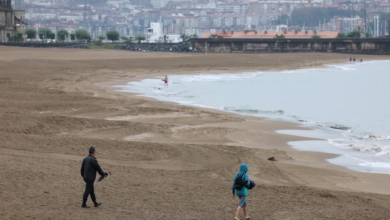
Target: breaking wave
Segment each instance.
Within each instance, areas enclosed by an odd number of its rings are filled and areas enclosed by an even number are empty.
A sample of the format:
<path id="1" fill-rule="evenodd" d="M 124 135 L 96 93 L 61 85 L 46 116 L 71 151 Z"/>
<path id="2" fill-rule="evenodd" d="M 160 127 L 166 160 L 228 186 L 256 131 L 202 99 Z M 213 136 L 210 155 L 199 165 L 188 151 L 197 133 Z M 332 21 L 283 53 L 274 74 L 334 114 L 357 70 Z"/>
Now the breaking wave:
<path id="1" fill-rule="evenodd" d="M 283 110 L 269 111 L 265 110 L 249 109 L 238 108 L 230 107 L 224 107 L 223 110 L 227 111 L 241 113 L 246 114 L 250 114 L 267 115 L 283 115 L 284 113 L 284 111 Z"/>
<path id="2" fill-rule="evenodd" d="M 374 154 L 377 156 L 390 156 L 390 142 L 388 137 L 377 136 L 373 135 L 366 135 L 361 137 L 351 136 L 346 136 L 346 137 L 342 139 L 338 139 L 328 140 L 328 142 L 332 144 L 341 148 L 348 149 L 356 151 L 365 152 L 369 152 Z"/>

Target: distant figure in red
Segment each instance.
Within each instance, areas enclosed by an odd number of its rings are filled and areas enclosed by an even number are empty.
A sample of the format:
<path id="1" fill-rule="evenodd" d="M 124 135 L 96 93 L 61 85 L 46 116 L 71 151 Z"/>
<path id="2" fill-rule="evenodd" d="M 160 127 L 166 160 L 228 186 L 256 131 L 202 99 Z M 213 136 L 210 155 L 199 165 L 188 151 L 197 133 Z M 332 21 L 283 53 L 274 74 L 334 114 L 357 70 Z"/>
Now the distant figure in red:
<path id="1" fill-rule="evenodd" d="M 164 79 L 163 78 L 164 84 L 167 88 L 168 86 L 168 78 L 166 75 Z"/>

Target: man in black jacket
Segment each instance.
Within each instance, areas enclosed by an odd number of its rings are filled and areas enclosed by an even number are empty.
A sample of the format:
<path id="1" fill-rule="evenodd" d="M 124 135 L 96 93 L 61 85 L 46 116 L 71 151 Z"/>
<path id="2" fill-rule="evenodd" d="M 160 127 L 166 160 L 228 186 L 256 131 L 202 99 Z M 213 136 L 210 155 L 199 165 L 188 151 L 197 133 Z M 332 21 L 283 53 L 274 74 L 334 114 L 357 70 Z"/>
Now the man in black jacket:
<path id="1" fill-rule="evenodd" d="M 82 208 L 90 208 L 90 206 L 86 206 L 86 202 L 88 198 L 88 195 L 90 195 L 95 207 L 97 207 L 101 205 L 101 203 L 96 202 L 96 198 L 94 192 L 94 182 L 96 178 L 96 172 L 97 172 L 101 175 L 105 175 L 107 178 L 107 173 L 104 173 L 99 165 L 95 156 L 97 152 L 95 147 L 91 146 L 89 149 L 89 154 L 83 161 L 81 168 L 81 175 L 86 183 L 86 186 L 83 198 Z"/>

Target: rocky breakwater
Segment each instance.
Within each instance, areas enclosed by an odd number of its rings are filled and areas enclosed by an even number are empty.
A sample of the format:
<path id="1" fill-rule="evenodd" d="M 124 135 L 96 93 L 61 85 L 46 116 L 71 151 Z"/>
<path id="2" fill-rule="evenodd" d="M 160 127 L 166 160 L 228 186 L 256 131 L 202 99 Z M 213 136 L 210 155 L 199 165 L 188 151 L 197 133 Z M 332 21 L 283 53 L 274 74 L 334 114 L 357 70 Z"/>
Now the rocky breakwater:
<path id="1" fill-rule="evenodd" d="M 116 49 L 121 50 L 140 51 L 152 51 L 173 52 L 197 52 L 197 51 L 187 44 L 183 43 L 133 43 L 135 44 L 118 45 L 113 48 Z"/>

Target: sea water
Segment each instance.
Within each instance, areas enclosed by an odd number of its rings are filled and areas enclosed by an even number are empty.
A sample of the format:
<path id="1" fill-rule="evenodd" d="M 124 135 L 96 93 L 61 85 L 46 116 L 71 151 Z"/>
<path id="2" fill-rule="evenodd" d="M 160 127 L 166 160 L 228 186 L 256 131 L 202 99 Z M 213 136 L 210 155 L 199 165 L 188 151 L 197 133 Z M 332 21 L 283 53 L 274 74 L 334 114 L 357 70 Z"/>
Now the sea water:
<path id="1" fill-rule="evenodd" d="M 175 75 L 169 76 L 169 86 L 165 87 L 161 77 L 132 82 L 120 87 L 125 91 L 139 93 L 140 95 L 187 105 L 206 107 L 242 114 L 269 118 L 275 120 L 282 120 L 293 121 L 315 129 L 310 132 L 294 131 L 278 131 L 281 133 L 320 138 L 327 140 L 327 142 L 293 142 L 289 144 L 296 149 L 334 153 L 342 156 L 329 161 L 356 170 L 372 172 L 390 173 L 390 61 L 369 61 L 325 66 L 321 68 L 279 71 L 251 72 L 232 74 L 217 74 Z"/>

